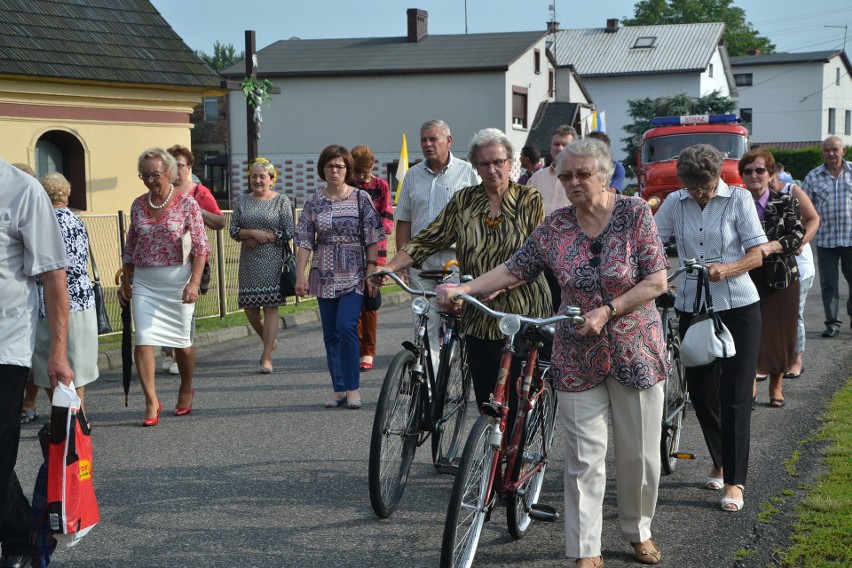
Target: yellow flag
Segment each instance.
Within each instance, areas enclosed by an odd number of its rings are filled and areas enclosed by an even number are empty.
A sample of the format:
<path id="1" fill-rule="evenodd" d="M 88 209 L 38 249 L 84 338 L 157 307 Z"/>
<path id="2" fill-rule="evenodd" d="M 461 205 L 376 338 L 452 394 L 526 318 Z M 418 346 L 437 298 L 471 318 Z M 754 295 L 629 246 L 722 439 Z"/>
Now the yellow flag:
<path id="1" fill-rule="evenodd" d="M 394 203 L 397 203 L 401 192 L 403 179 L 404 179 L 405 175 L 409 168 L 408 166 L 409 162 L 406 137 L 404 133 L 402 135 L 402 143 L 398 165 L 395 176 L 397 180 Z"/>

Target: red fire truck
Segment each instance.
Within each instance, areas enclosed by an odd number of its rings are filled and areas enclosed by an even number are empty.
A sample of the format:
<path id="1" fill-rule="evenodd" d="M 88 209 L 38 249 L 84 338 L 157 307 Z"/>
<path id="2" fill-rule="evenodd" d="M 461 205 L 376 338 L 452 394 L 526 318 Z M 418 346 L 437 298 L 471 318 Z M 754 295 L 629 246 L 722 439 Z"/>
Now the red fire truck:
<path id="1" fill-rule="evenodd" d="M 727 184 L 741 186 L 743 182 L 737 168 L 738 161 L 749 148 L 748 131 L 739 123 L 740 119 L 734 114 L 722 115 L 695 115 L 668 117 L 654 117 L 651 122 L 653 128 L 645 132 L 642 138 L 640 149 L 637 153 L 638 171 L 638 189 L 640 194 L 649 204 L 655 212 L 669 193 L 683 187 L 676 174 L 676 161 L 679 154 L 684 148 L 696 144 L 708 144 L 720 150 L 725 157 L 721 177 Z"/>

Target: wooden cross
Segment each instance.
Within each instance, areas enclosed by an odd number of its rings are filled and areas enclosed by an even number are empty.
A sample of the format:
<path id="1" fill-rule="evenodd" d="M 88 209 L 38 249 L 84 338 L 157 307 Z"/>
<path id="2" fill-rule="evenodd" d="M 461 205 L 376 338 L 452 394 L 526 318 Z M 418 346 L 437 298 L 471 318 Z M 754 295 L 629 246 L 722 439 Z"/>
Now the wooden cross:
<path id="1" fill-rule="evenodd" d="M 254 120 L 254 110 L 247 98 L 246 103 L 247 116 L 246 114 L 247 126 L 247 144 L 248 160 L 250 164 L 258 156 L 258 133 L 257 126 Z M 257 67 L 255 63 L 256 57 L 256 39 L 254 30 L 245 30 L 245 54 L 246 76 L 250 76 L 253 80 L 257 80 Z M 229 81 L 222 81 L 221 86 L 229 89 L 236 90 L 241 89 L 241 82 Z M 281 90 L 276 86 L 267 91 L 271 94 L 280 94 Z"/>

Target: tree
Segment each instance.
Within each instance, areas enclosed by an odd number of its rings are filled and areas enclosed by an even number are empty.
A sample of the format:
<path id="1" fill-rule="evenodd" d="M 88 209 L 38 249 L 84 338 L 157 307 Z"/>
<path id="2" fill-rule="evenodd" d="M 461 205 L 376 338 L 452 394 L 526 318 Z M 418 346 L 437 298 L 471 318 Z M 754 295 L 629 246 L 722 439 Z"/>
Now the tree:
<path id="1" fill-rule="evenodd" d="M 200 50 L 195 51 L 200 58 L 218 73 L 240 61 L 245 58 L 245 52 L 243 51 L 236 53 L 235 47 L 231 44 L 224 45 L 218 41 L 214 43 L 213 55 L 211 56 Z"/>
<path id="2" fill-rule="evenodd" d="M 763 54 L 775 53 L 775 45 L 767 38 L 760 36 L 747 19 L 744 9 L 733 6 L 733 0 L 641 0 L 634 5 L 634 17 L 626 19 L 623 23 L 628 26 L 721 22 L 725 24 L 723 36 L 729 54 L 733 56 L 747 55 L 754 50 L 759 50 Z"/>
<path id="3" fill-rule="evenodd" d="M 693 98 L 684 93 L 669 97 L 634 99 L 627 101 L 629 106 L 628 113 L 634 122 L 623 127 L 629 136 L 621 140 L 627 144 L 623 149 L 628 155 L 622 163 L 630 172 L 635 164 L 635 154 L 638 150 L 638 146 L 634 142 L 634 137 L 643 135 L 645 131 L 651 128 L 651 119 L 656 116 L 676 116 L 696 114 L 724 114 L 733 112 L 737 107 L 737 103 L 729 97 L 722 96 L 718 90 L 698 98 Z"/>

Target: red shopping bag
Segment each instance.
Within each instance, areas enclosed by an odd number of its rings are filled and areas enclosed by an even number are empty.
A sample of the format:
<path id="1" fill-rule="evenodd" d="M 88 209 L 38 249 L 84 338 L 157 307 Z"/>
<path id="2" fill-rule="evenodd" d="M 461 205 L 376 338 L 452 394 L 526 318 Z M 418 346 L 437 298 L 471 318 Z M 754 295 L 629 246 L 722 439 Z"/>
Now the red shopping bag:
<path id="1" fill-rule="evenodd" d="M 50 528 L 58 542 L 72 547 L 89 532 L 99 520 L 99 511 L 92 479 L 92 448 L 90 427 L 79 407 L 80 402 L 73 388 L 60 385 L 54 392 L 50 432 L 48 459 L 47 509 Z"/>

